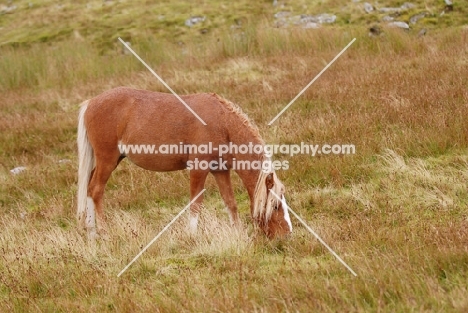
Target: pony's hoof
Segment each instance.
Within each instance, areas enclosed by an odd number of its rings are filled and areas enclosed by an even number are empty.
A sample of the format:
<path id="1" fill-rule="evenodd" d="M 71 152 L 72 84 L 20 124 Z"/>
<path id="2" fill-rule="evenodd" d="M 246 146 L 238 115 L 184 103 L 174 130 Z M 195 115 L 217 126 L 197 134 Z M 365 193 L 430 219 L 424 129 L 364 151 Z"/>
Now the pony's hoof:
<path id="1" fill-rule="evenodd" d="M 89 242 L 90 241 L 94 241 L 98 239 L 99 238 L 99 234 L 97 232 L 95 228 L 91 228 L 93 229 L 88 229 L 87 234 Z"/>

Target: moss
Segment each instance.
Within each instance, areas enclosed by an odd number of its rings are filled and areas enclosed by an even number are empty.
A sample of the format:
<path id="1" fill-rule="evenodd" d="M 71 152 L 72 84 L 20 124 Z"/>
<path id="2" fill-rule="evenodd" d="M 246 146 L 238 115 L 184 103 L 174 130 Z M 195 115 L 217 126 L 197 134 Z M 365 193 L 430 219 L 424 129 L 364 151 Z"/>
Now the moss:
<path id="1" fill-rule="evenodd" d="M 48 42 L 66 39 L 76 29 L 89 41 L 96 44 L 103 50 L 112 48 L 112 42 L 123 31 L 131 32 L 135 40 L 144 38 L 149 31 L 158 38 L 178 42 L 187 42 L 191 37 L 200 38 L 202 34 L 217 34 L 230 31 L 233 24 L 244 28 L 246 24 L 267 20 L 269 24 L 274 22 L 274 14 L 281 10 L 291 11 L 291 15 L 329 13 L 338 15 L 335 25 L 368 25 L 380 22 L 384 15 L 376 11 L 367 15 L 362 8 L 362 3 L 345 3 L 331 0 L 311 3 L 304 0 L 287 3 L 285 8 L 273 7 L 270 2 L 253 2 L 245 0 L 228 3 L 214 0 L 197 3 L 189 3 L 181 1 L 150 3 L 142 1 L 126 2 L 114 1 L 102 4 L 102 1 L 66 2 L 58 6 L 53 0 L 39 3 L 32 2 L 32 8 L 26 3 L 21 3 L 13 14 L 3 15 L 0 24 L 5 29 L 0 34 L 0 45 L 10 45 L 37 42 Z M 468 24 L 468 9 L 460 5 L 455 7 L 454 11 L 439 17 L 443 8 L 437 0 L 429 1 L 411 1 L 417 7 L 403 12 L 398 20 L 408 21 L 411 16 L 421 10 L 432 11 L 434 15 L 422 20 L 423 25 L 430 25 L 446 27 Z M 190 28 L 185 25 L 185 19 L 196 15 L 207 16 L 205 21 Z M 387 1 L 382 2 L 379 7 L 400 7 L 405 1 Z"/>

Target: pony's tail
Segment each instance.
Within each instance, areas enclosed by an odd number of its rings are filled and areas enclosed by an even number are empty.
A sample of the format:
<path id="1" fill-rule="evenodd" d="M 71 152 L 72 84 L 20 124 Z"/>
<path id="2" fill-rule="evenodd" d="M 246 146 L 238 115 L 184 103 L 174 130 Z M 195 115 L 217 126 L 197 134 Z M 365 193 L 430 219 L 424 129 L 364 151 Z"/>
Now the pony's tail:
<path id="1" fill-rule="evenodd" d="M 84 121 L 84 116 L 88 106 L 89 99 L 81 104 L 78 122 L 78 130 L 77 139 L 79 160 L 78 179 L 78 187 L 77 210 L 77 218 L 79 225 L 83 227 L 89 225 L 85 225 L 85 221 L 88 215 L 94 215 L 94 212 L 87 212 L 87 193 L 90 176 L 95 164 L 93 149 L 88 139 L 86 127 Z M 89 209 L 93 210 L 93 205 Z M 94 220 L 89 222 L 94 223 Z"/>

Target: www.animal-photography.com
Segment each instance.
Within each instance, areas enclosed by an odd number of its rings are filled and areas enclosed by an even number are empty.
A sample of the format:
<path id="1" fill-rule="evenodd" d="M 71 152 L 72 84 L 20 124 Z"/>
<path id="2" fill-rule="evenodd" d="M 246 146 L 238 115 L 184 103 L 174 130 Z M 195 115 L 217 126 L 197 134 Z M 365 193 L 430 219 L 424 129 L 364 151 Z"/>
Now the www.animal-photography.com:
<path id="1" fill-rule="evenodd" d="M 0 280 L 0 311 L 11 312 L 467 312 L 468 299 L 468 4 L 459 0 L 385 0 L 139 1 L 118 0 L 68 1 L 0 0 Z"/>

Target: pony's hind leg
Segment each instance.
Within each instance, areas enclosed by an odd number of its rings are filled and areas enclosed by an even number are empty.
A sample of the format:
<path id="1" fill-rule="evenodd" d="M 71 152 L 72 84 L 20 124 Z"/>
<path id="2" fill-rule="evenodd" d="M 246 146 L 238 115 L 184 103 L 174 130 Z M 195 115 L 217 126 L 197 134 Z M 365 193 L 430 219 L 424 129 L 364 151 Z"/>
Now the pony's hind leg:
<path id="1" fill-rule="evenodd" d="M 191 201 L 203 190 L 208 172 L 206 171 L 190 170 L 190 199 Z M 198 218 L 201 209 L 204 197 L 202 193 L 194 202 L 190 207 L 190 211 L 189 226 L 191 232 L 196 233 L 198 222 Z"/>
<path id="2" fill-rule="evenodd" d="M 215 172 L 211 173 L 214 175 L 216 181 L 222 197 L 225 205 L 226 205 L 229 216 L 230 217 L 231 225 L 238 225 L 239 221 L 238 210 L 231 182 L 230 175 L 230 171 L 218 171 L 220 172 Z"/>
<path id="3" fill-rule="evenodd" d="M 97 229 L 99 233 L 105 231 L 105 216 L 103 212 L 103 207 L 102 203 L 105 186 L 111 174 L 121 160 L 117 157 L 115 158 L 101 159 L 97 157 L 96 160 L 96 166 L 92 174 L 88 188 L 88 207 L 91 215 L 94 215 L 94 210 L 96 213 Z M 95 216 L 90 216 L 91 220 Z"/>

